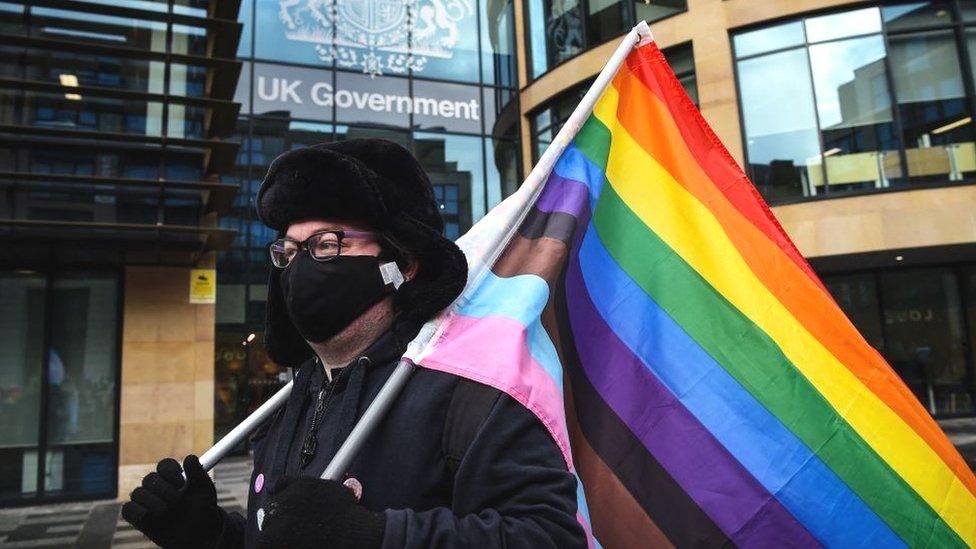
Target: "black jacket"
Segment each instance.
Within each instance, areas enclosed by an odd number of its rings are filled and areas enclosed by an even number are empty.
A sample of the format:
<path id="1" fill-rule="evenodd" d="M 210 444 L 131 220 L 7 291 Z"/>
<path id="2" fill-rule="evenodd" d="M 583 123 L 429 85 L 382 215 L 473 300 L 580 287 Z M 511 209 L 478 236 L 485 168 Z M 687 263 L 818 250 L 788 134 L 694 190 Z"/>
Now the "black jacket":
<path id="1" fill-rule="evenodd" d="M 349 474 L 362 484 L 362 503 L 370 510 L 386 512 L 384 548 L 469 546 L 482 547 L 586 547 L 584 533 L 576 518 L 576 479 L 567 469 L 559 448 L 534 414 L 501 392 L 453 474 L 446 461 L 443 442 L 445 419 L 459 377 L 418 367 L 386 417 L 355 460 Z M 330 387 L 317 361 L 306 362 L 295 375 L 295 387 L 288 403 L 254 436 L 254 468 L 250 486 L 247 519 L 234 514 L 224 538 L 239 539 L 242 528 L 247 547 L 254 547 L 258 533 L 258 516 L 276 479 L 282 475 L 320 475 L 355 423 L 393 371 L 403 349 L 392 332 L 382 337 L 359 358 L 334 375 L 332 392 L 317 430 L 315 454 L 302 467 L 301 454 L 320 392 L 325 399 Z"/>

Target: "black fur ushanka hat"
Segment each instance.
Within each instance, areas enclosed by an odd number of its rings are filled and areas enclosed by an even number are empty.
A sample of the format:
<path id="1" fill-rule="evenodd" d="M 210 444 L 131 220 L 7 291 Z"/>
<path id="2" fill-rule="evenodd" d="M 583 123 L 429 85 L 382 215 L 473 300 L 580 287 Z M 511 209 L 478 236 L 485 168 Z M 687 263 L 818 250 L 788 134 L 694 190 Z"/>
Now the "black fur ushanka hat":
<path id="1" fill-rule="evenodd" d="M 319 144 L 283 153 L 272 162 L 257 195 L 255 203 L 259 219 L 282 235 L 291 223 L 306 218 L 333 218 L 367 223 L 377 230 L 391 235 L 417 262 L 418 269 L 413 279 L 404 283 L 393 297 L 399 324 L 418 326 L 452 303 L 464 288 L 467 276 L 467 260 L 455 243 L 443 236 L 443 223 L 429 178 L 413 155 L 400 145 L 384 139 L 355 139 L 344 141 Z M 279 278 L 281 270 L 272 266 L 269 280 L 265 340 L 270 358 L 282 366 L 296 366 L 313 356 L 313 352 L 292 323 L 285 308 Z"/>

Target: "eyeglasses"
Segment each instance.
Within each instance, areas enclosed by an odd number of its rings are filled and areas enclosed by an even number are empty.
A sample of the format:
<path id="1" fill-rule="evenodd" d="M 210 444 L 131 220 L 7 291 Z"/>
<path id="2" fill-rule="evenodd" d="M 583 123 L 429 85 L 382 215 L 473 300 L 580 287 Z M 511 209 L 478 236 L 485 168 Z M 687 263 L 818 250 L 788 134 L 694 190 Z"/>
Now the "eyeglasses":
<path id="1" fill-rule="evenodd" d="M 375 240 L 376 236 L 373 232 L 346 230 L 328 230 L 314 233 L 302 242 L 288 238 L 280 238 L 269 244 L 269 250 L 272 262 L 276 267 L 283 268 L 287 267 L 300 250 L 304 248 L 309 251 L 310 256 L 317 261 L 328 261 L 340 255 L 343 247 L 343 239 L 348 238 L 370 240 Z"/>

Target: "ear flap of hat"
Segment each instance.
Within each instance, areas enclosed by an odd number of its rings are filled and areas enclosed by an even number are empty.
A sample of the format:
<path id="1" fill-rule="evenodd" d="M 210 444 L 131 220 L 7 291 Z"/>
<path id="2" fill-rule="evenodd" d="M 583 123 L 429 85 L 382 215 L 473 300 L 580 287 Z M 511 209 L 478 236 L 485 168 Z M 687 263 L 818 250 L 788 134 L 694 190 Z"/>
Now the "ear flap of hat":
<path id="1" fill-rule="evenodd" d="M 428 226 L 406 215 L 398 215 L 391 223 L 391 232 L 396 238 L 413 256 L 419 267 L 415 276 L 400 287 L 394 298 L 395 307 L 407 320 L 422 323 L 428 320 L 452 303 L 464 288 L 467 278 L 467 260 L 456 244 Z"/>
<path id="2" fill-rule="evenodd" d="M 281 270 L 273 267 L 270 269 L 266 310 L 265 343 L 269 358 L 279 365 L 287 367 L 296 367 L 314 356 L 313 351 L 298 331 L 288 315 L 280 282 Z"/>

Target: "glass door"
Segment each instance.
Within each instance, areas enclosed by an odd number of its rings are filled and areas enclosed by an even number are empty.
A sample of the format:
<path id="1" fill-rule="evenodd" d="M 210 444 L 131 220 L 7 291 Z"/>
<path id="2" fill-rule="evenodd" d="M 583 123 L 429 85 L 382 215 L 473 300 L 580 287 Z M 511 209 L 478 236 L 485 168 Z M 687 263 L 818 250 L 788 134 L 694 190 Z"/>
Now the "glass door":
<path id="1" fill-rule="evenodd" d="M 117 274 L 84 272 L 63 274 L 25 273 L 0 273 L 0 389 L 0 411 L 4 420 L 0 425 L 0 500 L 28 502 L 40 500 L 90 499 L 115 496 L 116 484 L 119 347 L 119 280 Z"/>
<path id="2" fill-rule="evenodd" d="M 46 279 L 43 275 L 31 273 L 1 273 L 0 278 L 0 419 L 0 483 L 0 501 L 30 497 L 37 495 L 39 472 L 38 463 L 41 401 L 45 340 Z"/>

